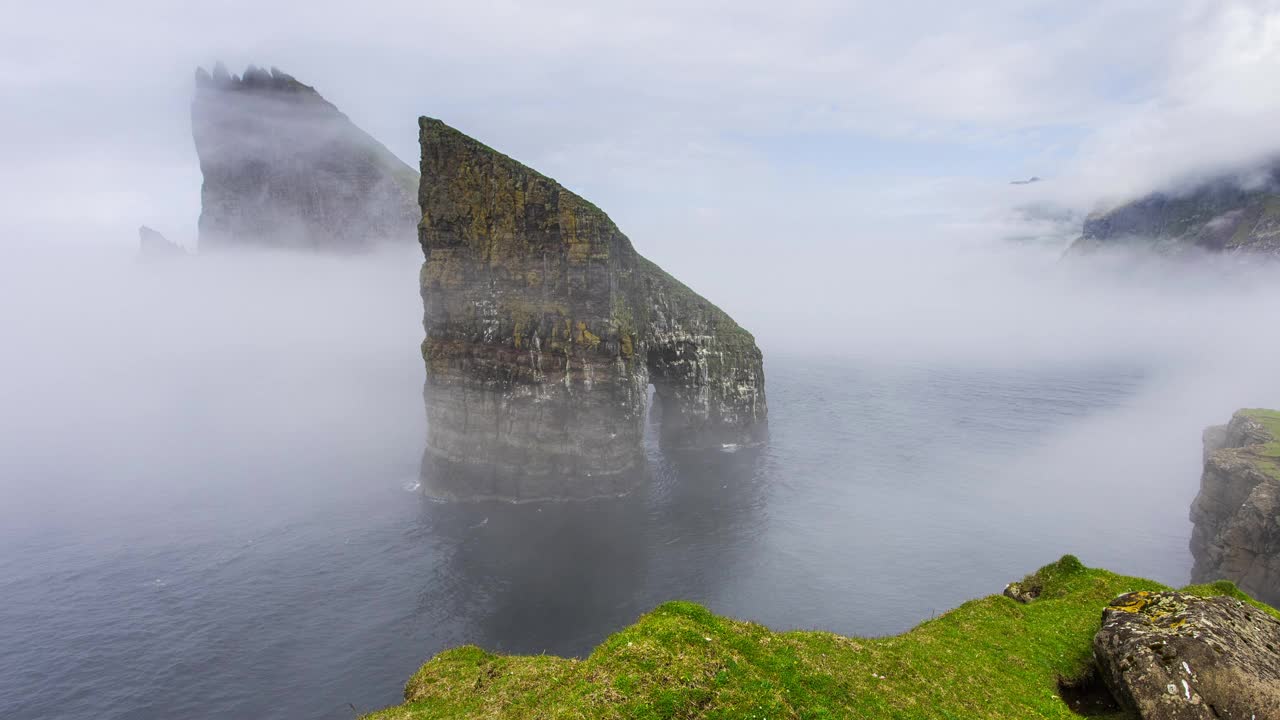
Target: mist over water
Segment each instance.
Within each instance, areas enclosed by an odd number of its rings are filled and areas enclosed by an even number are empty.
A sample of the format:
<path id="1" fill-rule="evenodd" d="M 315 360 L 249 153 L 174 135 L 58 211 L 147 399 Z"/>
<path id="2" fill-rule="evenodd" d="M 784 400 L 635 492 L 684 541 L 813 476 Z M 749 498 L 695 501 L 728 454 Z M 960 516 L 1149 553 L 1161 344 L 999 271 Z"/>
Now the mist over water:
<path id="1" fill-rule="evenodd" d="M 467 642 L 502 651 L 581 654 L 661 601 L 682 598 L 777 628 L 819 628 L 847 634 L 894 634 L 1070 552 L 1090 564 L 1182 585 L 1190 569 L 1187 511 L 1198 485 L 1201 429 L 1240 407 L 1280 404 L 1280 382 L 1273 375 L 1276 341 L 1265 329 L 1280 306 L 1274 269 L 1202 261 L 1197 269 L 1113 258 L 1059 264 L 1055 246 L 934 240 L 865 245 L 860 262 L 816 270 L 814 283 L 784 281 L 764 300 L 729 292 L 724 306 L 757 335 L 765 352 L 772 440 L 763 449 L 665 456 L 650 437 L 651 484 L 633 497 L 588 503 L 516 505 L 435 503 L 414 491 L 424 435 L 417 247 L 352 258 L 250 252 L 147 265 L 106 246 L 10 244 L 0 268 L 0 494 L 0 715 L 7 717 L 347 717 L 398 701 L 402 682 L 432 653 Z"/>

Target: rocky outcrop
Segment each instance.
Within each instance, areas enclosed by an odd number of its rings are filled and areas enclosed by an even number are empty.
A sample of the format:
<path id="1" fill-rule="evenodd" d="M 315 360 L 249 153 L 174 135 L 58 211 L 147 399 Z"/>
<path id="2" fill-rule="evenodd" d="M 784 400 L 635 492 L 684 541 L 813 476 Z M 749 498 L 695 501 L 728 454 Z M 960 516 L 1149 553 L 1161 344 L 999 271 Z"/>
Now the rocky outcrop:
<path id="1" fill-rule="evenodd" d="M 1119 596 L 1104 610 L 1102 625 L 1093 640 L 1094 655 L 1103 679 L 1116 698 L 1144 720 L 1203 720 L 1280 718 L 1280 622 L 1264 611 L 1233 597 L 1203 598 L 1183 593 L 1138 591 Z"/>
<path id="2" fill-rule="evenodd" d="M 1237 411 L 1228 425 L 1208 428 L 1204 434 L 1205 458 L 1200 490 L 1192 505 L 1190 516 L 1194 524 L 1190 547 L 1195 561 L 1192 573 L 1192 582 L 1206 582 L 1218 579 L 1231 580 L 1252 595 L 1272 604 L 1280 602 L 1280 440 L 1280 412 L 1254 409 Z"/>
<path id="3" fill-rule="evenodd" d="M 195 98 L 192 105 L 193 134 L 204 178 L 198 243 L 201 251 L 238 247 L 315 249 L 341 251 L 362 251 L 381 241 L 410 243 L 419 217 L 416 199 L 418 173 L 353 123 L 311 87 L 274 68 L 268 71 L 249 66 L 242 77 L 229 74 L 220 63 L 211 72 L 197 69 Z"/>
<path id="4" fill-rule="evenodd" d="M 1071 253 L 1086 253 L 1109 247 L 1124 246 L 1149 247 L 1166 254 L 1181 254 L 1193 250 L 1280 255 L 1280 169 L 1272 169 L 1247 181 L 1235 176 L 1217 178 L 1177 192 L 1158 192 L 1109 210 L 1091 215 L 1084 222 L 1082 234 L 1071 247 Z"/>
<path id="5" fill-rule="evenodd" d="M 157 231 L 144 225 L 139 228 L 139 245 L 138 258 L 144 261 L 164 260 L 179 257 L 184 257 L 188 254 L 182 247 L 170 241 Z"/>
<path id="6" fill-rule="evenodd" d="M 663 445 L 677 449 L 757 444 L 764 440 L 766 413 L 762 356 L 751 335 L 715 306 L 641 256 L 604 212 L 545 176 L 432 118 L 420 119 L 422 165 L 420 241 L 426 258 L 420 276 L 425 309 L 426 402 L 429 422 L 423 486 L 438 496 L 519 500 L 617 495 L 634 488 L 643 474 L 643 426 L 650 383 L 658 399 Z"/>

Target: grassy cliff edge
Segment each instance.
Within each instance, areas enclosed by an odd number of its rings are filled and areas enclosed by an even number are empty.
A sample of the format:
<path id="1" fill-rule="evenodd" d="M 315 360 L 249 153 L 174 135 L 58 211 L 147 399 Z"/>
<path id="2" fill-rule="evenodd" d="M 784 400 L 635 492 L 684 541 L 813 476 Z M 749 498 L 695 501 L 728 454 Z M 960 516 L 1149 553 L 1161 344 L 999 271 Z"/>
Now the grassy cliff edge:
<path id="1" fill-rule="evenodd" d="M 899 636 L 857 639 L 819 631 L 774 632 L 760 625 L 718 616 L 693 603 L 669 601 L 603 642 L 586 659 L 494 655 L 472 645 L 449 650 L 432 658 L 407 682 L 404 704 L 367 715 L 368 720 L 413 720 L 429 718 L 880 718 L 1079 718 L 1060 696 L 1060 682 L 1086 677 L 1092 669 L 1091 641 L 1100 624 L 1102 607 L 1125 591 L 1169 589 L 1156 582 L 1084 567 L 1074 556 L 1066 556 L 1022 580 L 1022 586 L 1039 588 L 1039 598 L 1025 605 L 999 594 L 972 600 Z M 1280 618 L 1275 610 L 1247 598 L 1229 582 L 1183 588 L 1197 596 L 1229 595 L 1252 602 Z M 1100 717 L 1127 718 L 1119 711 Z"/>

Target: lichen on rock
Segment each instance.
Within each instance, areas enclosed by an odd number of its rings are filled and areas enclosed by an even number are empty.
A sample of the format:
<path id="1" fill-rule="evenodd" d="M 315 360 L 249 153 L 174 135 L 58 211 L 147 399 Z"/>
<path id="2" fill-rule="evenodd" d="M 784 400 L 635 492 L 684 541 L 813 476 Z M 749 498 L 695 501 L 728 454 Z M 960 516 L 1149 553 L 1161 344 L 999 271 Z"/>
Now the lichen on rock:
<path id="1" fill-rule="evenodd" d="M 428 491 L 447 497 L 523 500 L 623 494 L 642 478 L 644 420 L 650 383 L 660 399 L 663 440 L 668 447 L 695 448 L 758 444 L 764 440 L 766 413 L 762 356 L 753 338 L 724 312 L 639 255 L 606 213 L 552 180 L 433 118 L 420 118 L 422 165 L 420 239 L 425 257 L 421 278 L 426 336 L 422 349 L 427 371 L 428 432 L 424 474 Z"/>
<path id="2" fill-rule="evenodd" d="M 347 252 L 367 250 L 380 242 L 410 243 L 419 217 L 416 201 L 418 174 L 356 125 L 311 87 L 275 68 L 266 71 L 249 65 L 242 76 L 230 75 L 219 62 L 211 73 L 198 68 L 191 113 L 193 134 L 203 176 L 199 240 L 200 251 L 234 248 L 288 248 Z"/>
<path id="3" fill-rule="evenodd" d="M 1103 612 L 1102 625 L 1093 640 L 1095 658 L 1103 678 L 1115 697 L 1144 720 L 1216 720 L 1222 718 L 1275 718 L 1280 716 L 1280 621 L 1264 611 L 1237 598 L 1223 596 L 1207 598 L 1179 592 L 1136 591 L 1116 597 Z"/>

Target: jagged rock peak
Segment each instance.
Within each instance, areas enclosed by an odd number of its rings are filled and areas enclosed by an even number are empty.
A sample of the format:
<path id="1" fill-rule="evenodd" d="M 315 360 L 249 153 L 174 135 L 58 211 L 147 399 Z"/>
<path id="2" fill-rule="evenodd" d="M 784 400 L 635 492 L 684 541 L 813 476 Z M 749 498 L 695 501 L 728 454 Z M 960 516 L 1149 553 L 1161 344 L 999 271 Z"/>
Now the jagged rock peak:
<path id="1" fill-rule="evenodd" d="M 659 400 L 661 440 L 665 448 L 705 449 L 758 444 L 766 439 L 766 411 L 762 356 L 752 336 L 725 313 L 636 252 L 631 242 L 604 212 L 555 181 L 433 118 L 420 118 L 421 169 L 419 238 L 426 256 L 422 272 L 428 428 L 423 487 L 431 493 L 448 497 L 517 500 L 577 498 L 626 493 L 643 478 L 643 426 L 651 383 Z"/>
<path id="2" fill-rule="evenodd" d="M 198 69 L 192 109 L 192 131 L 204 178 L 199 233 L 200 250 L 257 247 L 351 251 L 366 250 L 383 241 L 411 243 L 420 214 L 416 203 L 418 174 L 313 89 L 275 67 L 269 71 L 250 64 L 241 78 L 230 74 L 220 62 L 209 73 Z"/>
<path id="3" fill-rule="evenodd" d="M 195 86 L 199 90 L 234 91 L 290 91 L 309 94 L 320 97 L 314 88 L 298 81 L 291 75 L 273 66 L 268 71 L 250 63 L 242 75 L 229 74 L 224 64 L 220 62 L 216 62 L 211 73 L 202 67 L 197 67 L 195 74 Z"/>
<path id="4" fill-rule="evenodd" d="M 180 246 L 170 241 L 157 231 L 144 225 L 139 228 L 139 258 L 145 260 L 163 259 L 186 256 L 187 252 Z"/>

